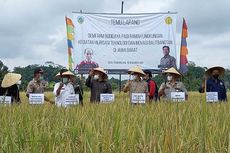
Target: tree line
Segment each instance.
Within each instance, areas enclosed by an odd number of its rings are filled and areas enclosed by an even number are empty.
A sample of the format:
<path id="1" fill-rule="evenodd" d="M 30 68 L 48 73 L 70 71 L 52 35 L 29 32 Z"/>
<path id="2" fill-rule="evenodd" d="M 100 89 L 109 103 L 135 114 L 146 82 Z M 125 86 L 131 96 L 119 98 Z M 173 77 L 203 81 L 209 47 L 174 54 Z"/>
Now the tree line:
<path id="1" fill-rule="evenodd" d="M 22 75 L 22 83 L 20 87 L 21 90 L 26 90 L 27 84 L 28 84 L 31 79 L 32 81 L 34 69 L 37 67 L 41 67 L 45 71 L 44 75 L 44 79 L 49 82 L 49 84 L 47 90 L 52 90 L 55 83 L 56 82 L 58 82 L 58 78 L 55 77 L 56 75 L 60 70 L 64 68 L 63 66 L 54 63 L 49 61 L 44 65 L 38 65 L 36 64 L 30 65 L 23 67 L 15 67 L 12 72 L 18 73 Z M 197 65 L 193 62 L 189 62 L 188 67 L 188 72 L 182 77 L 182 81 L 185 85 L 188 91 L 197 91 L 199 87 L 204 79 L 204 74 L 207 69 L 207 67 L 195 66 Z M 0 80 L 2 80 L 5 74 L 9 72 L 9 70 L 7 66 L 1 61 L 0 62 Z M 109 79 L 110 84 L 111 83 L 113 90 L 119 90 L 119 87 L 120 83 L 119 79 L 113 77 Z M 157 83 L 158 87 L 162 84 L 161 83 L 165 81 L 165 77 L 161 74 L 156 74 L 152 79 Z M 226 82 L 225 83 L 226 87 L 229 88 L 230 83 L 230 70 L 226 68 L 225 75 L 222 79 Z M 83 86 L 84 90 L 89 90 L 85 87 L 84 83 L 86 79 L 84 75 L 81 79 L 80 76 L 76 76 L 79 83 Z M 122 80 L 121 85 L 125 84 L 127 80 Z"/>

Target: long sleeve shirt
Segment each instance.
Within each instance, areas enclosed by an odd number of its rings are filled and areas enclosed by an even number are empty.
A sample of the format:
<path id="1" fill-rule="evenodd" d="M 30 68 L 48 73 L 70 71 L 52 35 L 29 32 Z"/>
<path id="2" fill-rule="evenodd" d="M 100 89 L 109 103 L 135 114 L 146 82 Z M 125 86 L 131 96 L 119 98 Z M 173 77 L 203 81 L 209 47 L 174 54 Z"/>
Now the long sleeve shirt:
<path id="1" fill-rule="evenodd" d="M 86 80 L 86 86 L 90 88 L 91 92 L 90 98 L 90 102 L 100 102 L 100 94 L 105 94 L 103 93 L 107 94 L 106 93 L 110 94 L 112 93 L 112 89 L 111 84 L 107 81 L 103 80 L 105 81 L 94 80 L 93 77 L 89 76 Z"/>
<path id="2" fill-rule="evenodd" d="M 219 79 L 215 79 L 211 78 L 207 80 L 206 83 L 207 84 L 206 87 L 206 91 L 209 92 L 217 92 L 218 94 L 218 99 L 221 101 L 226 101 L 227 99 L 227 97 L 225 85 L 223 81 Z M 204 92 L 204 88 L 203 90 L 201 86 L 199 89 L 199 92 L 202 92 L 200 93 Z"/>

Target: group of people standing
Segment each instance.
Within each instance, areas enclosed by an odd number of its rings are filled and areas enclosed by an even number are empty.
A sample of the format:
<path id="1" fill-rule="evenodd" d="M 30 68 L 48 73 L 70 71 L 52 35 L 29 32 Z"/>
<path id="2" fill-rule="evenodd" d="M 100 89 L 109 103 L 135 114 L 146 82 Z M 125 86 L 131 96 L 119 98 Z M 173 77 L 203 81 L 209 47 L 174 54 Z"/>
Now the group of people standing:
<path id="1" fill-rule="evenodd" d="M 188 94 L 186 89 L 182 82 L 179 81 L 181 74 L 174 68 L 173 67 L 163 72 L 163 73 L 167 78 L 167 80 L 161 84 L 159 89 L 159 91 L 156 83 L 152 78 L 152 73 L 148 70 L 143 71 L 141 68 L 136 66 L 136 67 L 130 69 L 130 70 L 127 72 L 133 76 L 133 79 L 128 81 L 125 85 L 123 89 L 124 92 L 128 92 L 129 90 L 130 96 L 134 93 L 145 93 L 147 101 L 152 102 L 153 100 L 156 101 L 162 97 L 164 100 L 169 101 L 171 100 L 171 93 L 174 92 L 184 92 L 187 98 Z"/>
<path id="2" fill-rule="evenodd" d="M 151 103 L 152 101 L 156 101 L 162 98 L 163 100 L 170 101 L 172 92 L 185 92 L 185 99 L 188 100 L 188 93 L 185 86 L 181 81 L 182 75 L 173 67 L 170 68 L 162 72 L 166 79 L 160 86 L 158 90 L 156 82 L 152 79 L 152 75 L 151 71 L 147 70 L 143 71 L 140 67 L 136 66 L 128 70 L 128 73 L 130 77 L 124 86 L 123 89 L 124 92 L 129 92 L 130 100 L 132 93 L 144 93 L 146 96 L 146 101 Z M 68 95 L 75 94 L 79 94 L 79 103 L 83 106 L 83 90 L 80 84 L 77 83 L 75 75 L 70 71 L 63 69 L 56 76 L 60 81 L 55 84 L 54 88 L 53 93 L 55 97 L 55 101 L 52 100 L 45 96 L 44 97 L 45 101 L 56 104 L 57 106 L 61 106 L 65 105 L 64 100 Z M 112 87 L 108 80 L 108 73 L 102 68 L 98 67 L 90 70 L 87 78 L 85 84 L 90 90 L 90 103 L 96 103 L 100 102 L 100 94 L 112 94 Z M 227 101 L 226 89 L 223 81 L 218 78 L 222 75 L 224 75 L 225 69 L 221 67 L 213 67 L 208 69 L 205 74 L 206 78 L 199 89 L 199 92 L 218 92 L 218 99 L 221 101 Z M 4 77 L 1 83 L 0 92 L 0 96 L 11 96 L 14 103 L 20 103 L 19 88 L 18 86 L 21 84 L 21 75 L 16 73 L 7 73 Z M 29 94 L 38 93 L 44 93 L 47 82 L 43 78 L 44 71 L 40 68 L 34 69 L 34 77 L 28 84 L 26 92 L 26 96 L 29 97 Z"/>

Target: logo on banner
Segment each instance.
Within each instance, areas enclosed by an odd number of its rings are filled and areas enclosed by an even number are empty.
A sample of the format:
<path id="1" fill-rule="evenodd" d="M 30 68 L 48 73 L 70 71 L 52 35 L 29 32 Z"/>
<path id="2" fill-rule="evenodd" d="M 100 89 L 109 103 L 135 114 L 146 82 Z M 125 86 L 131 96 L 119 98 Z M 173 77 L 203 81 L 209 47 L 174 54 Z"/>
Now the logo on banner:
<path id="1" fill-rule="evenodd" d="M 167 17 L 165 20 L 166 24 L 169 24 L 167 25 L 172 24 L 172 18 L 171 17 Z"/>
<path id="2" fill-rule="evenodd" d="M 82 16 L 78 16 L 78 23 L 81 24 L 84 22 L 84 18 Z"/>

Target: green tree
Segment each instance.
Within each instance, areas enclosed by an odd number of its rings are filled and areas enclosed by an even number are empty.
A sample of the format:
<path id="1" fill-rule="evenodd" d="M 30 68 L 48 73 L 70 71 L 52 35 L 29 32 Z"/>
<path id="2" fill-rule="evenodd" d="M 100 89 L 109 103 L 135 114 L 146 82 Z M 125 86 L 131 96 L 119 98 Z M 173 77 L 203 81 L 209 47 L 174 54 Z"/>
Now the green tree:
<path id="1" fill-rule="evenodd" d="M 18 73 L 22 75 L 22 82 L 21 87 L 24 91 L 25 90 L 29 82 L 29 81 L 33 79 L 34 71 L 37 67 L 41 67 L 44 71 L 44 79 L 49 82 L 48 89 L 52 90 L 54 83 L 58 81 L 58 78 L 55 77 L 58 72 L 64 67 L 60 66 L 52 66 L 50 65 L 46 66 L 42 66 L 35 64 L 33 65 L 29 65 L 25 67 L 15 67 L 13 72 Z"/>

